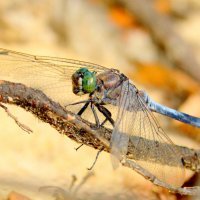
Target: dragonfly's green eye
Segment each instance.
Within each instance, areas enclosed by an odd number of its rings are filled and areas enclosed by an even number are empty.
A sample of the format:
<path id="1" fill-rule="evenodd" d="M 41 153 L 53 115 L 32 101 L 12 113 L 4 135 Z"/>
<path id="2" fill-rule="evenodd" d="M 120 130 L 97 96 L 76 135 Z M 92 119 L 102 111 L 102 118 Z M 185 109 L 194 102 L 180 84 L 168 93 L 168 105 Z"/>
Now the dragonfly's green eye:
<path id="1" fill-rule="evenodd" d="M 78 95 L 82 95 L 88 93 L 92 93 L 96 88 L 96 77 L 95 72 L 91 72 L 86 68 L 81 68 L 75 72 L 72 76 L 73 92 L 74 93 Z"/>
<path id="2" fill-rule="evenodd" d="M 87 71 L 89 72 L 85 72 L 84 75 L 82 83 L 83 91 L 85 91 L 87 93 L 91 93 L 95 90 L 96 86 L 96 76 L 94 72 Z"/>
<path id="3" fill-rule="evenodd" d="M 82 73 L 83 75 L 85 72 L 89 72 L 90 71 L 86 68 L 81 68 L 75 72 L 80 74 Z"/>

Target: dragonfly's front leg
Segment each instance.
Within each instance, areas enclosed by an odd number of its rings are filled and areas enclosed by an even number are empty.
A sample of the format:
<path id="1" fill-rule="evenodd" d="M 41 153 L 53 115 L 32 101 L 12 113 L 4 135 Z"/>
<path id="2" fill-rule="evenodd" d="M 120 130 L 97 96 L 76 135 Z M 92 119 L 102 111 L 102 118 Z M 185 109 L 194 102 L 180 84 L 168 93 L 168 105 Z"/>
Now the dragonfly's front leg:
<path id="1" fill-rule="evenodd" d="M 85 103 L 83 107 L 81 108 L 77 114 L 77 115 L 81 116 L 85 111 L 90 103 L 91 107 L 91 109 L 94 115 L 95 120 L 96 124 L 96 127 L 94 128 L 99 128 L 99 127 L 104 125 L 107 122 L 105 121 L 109 121 L 114 127 L 114 121 L 111 117 L 111 112 L 106 108 L 102 105 L 101 105 L 94 100 L 96 99 L 89 99 L 91 100 L 82 101 L 66 105 L 65 107 L 69 106 L 70 105 L 75 105 L 83 103 Z M 101 113 L 107 118 L 100 124 L 98 116 L 94 107 L 95 105 Z"/>
<path id="2" fill-rule="evenodd" d="M 67 108 L 69 106 L 77 105 L 80 104 L 85 103 L 85 104 L 80 110 L 77 114 L 77 115 L 81 116 L 83 113 L 87 108 L 90 102 L 91 104 L 92 100 L 90 99 L 88 100 L 86 100 L 73 103 L 65 105 L 64 107 Z"/>
<path id="3" fill-rule="evenodd" d="M 114 125 L 114 121 L 111 116 L 112 116 L 111 112 L 106 108 L 102 105 L 98 104 L 95 104 L 95 105 L 98 109 L 106 118 L 101 124 L 102 127 L 106 122 L 107 121 L 109 121 L 112 125 L 113 127 Z"/>
<path id="4" fill-rule="evenodd" d="M 77 115 L 81 116 L 83 113 L 87 108 L 90 102 L 86 102 L 85 104 L 80 110 L 77 114 Z"/>
<path id="5" fill-rule="evenodd" d="M 78 115 L 80 116 L 84 113 L 88 106 L 90 104 L 92 112 L 93 112 L 96 124 L 96 127 L 94 128 L 99 128 L 100 126 L 99 118 L 98 117 L 94 107 L 94 104 L 96 104 L 94 99 L 88 99 L 90 100 L 82 101 L 66 105 L 65 107 L 69 106 L 70 105 L 75 105 L 83 103 L 85 103 L 83 107 L 81 108 L 77 114 Z"/>
<path id="6" fill-rule="evenodd" d="M 91 103 L 91 109 L 94 115 L 95 120 L 96 124 L 95 130 L 96 128 L 97 130 L 100 126 L 100 124 L 98 116 L 94 107 L 94 105 L 95 104 Z"/>

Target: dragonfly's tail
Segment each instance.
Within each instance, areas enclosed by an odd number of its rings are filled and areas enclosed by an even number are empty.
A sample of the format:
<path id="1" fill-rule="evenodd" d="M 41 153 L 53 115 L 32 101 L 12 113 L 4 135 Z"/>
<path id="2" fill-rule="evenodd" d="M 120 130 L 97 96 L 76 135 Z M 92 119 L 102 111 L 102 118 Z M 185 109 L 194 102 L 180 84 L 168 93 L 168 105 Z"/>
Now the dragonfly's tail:
<path id="1" fill-rule="evenodd" d="M 160 104 L 154 101 L 144 92 L 144 99 L 147 104 L 147 105 L 151 111 L 156 112 L 160 114 L 164 115 L 177 120 L 190 125 L 200 128 L 200 118 L 189 115 L 185 113 L 181 112 L 178 111 L 173 109 Z"/>

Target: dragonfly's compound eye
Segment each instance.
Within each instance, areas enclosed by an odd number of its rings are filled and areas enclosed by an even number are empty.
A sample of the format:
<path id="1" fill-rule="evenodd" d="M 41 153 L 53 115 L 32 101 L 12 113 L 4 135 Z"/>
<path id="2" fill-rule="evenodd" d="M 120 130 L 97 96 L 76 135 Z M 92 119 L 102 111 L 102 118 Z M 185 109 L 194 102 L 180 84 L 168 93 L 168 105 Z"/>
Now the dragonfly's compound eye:
<path id="1" fill-rule="evenodd" d="M 96 74 L 95 72 L 91 72 L 86 68 L 81 68 L 75 72 L 72 76 L 72 79 L 73 93 L 80 96 L 84 94 L 91 93 L 96 89 Z"/>
<path id="2" fill-rule="evenodd" d="M 84 75 L 82 83 L 83 91 L 86 93 L 91 93 L 95 90 L 97 85 L 96 78 L 96 73 L 88 71 L 89 72 L 85 72 Z"/>

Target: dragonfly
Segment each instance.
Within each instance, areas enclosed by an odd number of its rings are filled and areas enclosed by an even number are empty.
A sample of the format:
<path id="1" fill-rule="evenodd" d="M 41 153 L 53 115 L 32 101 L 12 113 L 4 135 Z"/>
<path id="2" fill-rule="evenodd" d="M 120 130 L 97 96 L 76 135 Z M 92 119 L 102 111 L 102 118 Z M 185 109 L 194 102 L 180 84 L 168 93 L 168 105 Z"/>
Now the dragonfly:
<path id="1" fill-rule="evenodd" d="M 184 168 L 180 151 L 160 126 L 153 112 L 156 112 L 194 126 L 200 127 L 200 119 L 167 107 L 152 100 L 146 92 L 139 90 L 127 76 L 112 68 L 108 68 L 97 64 L 70 59 L 42 56 L 37 56 L 0 48 L 0 79 L 22 83 L 28 86 L 41 90 L 52 99 L 64 106 L 68 104 L 71 110 L 81 116 L 85 116 L 87 120 L 93 118 L 97 128 L 108 123 L 112 125 L 113 129 L 110 143 L 113 166 L 117 166 L 117 163 L 126 159 L 129 144 L 134 146 L 133 158 L 138 164 L 146 169 L 163 181 L 175 186 L 179 186 L 183 184 L 184 174 Z M 163 158 L 167 162 L 173 162 L 175 167 L 169 167 L 165 165 L 159 166 Z M 113 116 L 114 110 L 116 114 L 115 119 Z M 145 160 L 151 158 L 153 153 L 154 159 Z M 175 173 L 176 178 L 173 177 Z"/>

